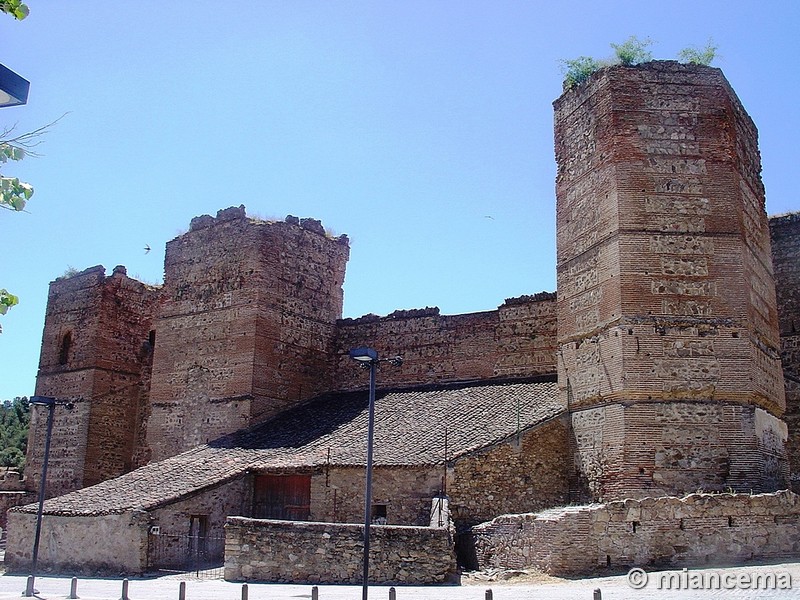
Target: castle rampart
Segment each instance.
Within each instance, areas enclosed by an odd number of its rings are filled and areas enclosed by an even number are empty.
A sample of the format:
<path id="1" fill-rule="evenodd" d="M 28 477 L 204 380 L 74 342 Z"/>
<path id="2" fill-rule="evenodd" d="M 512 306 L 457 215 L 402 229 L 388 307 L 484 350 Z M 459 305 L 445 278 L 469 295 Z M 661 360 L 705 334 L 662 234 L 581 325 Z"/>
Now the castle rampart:
<path id="1" fill-rule="evenodd" d="M 402 368 L 387 368 L 381 372 L 380 383 L 384 388 L 447 382 L 509 378 L 522 378 L 555 374 L 556 328 L 555 293 L 541 293 L 507 300 L 497 310 L 457 315 L 440 315 L 438 308 L 397 311 L 385 317 L 369 315 L 356 319 L 344 319 L 337 323 L 337 342 L 335 384 L 338 390 L 358 389 L 365 387 L 365 378 L 353 365 L 347 354 L 350 348 L 365 345 L 375 348 L 382 357 L 401 355 L 404 361 Z"/>

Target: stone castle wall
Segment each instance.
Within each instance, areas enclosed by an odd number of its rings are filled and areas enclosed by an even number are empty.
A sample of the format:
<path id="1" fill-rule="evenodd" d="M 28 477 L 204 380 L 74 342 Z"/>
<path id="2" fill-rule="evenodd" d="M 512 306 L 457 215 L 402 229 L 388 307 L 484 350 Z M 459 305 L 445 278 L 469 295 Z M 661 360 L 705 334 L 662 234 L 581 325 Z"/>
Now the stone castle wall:
<path id="1" fill-rule="evenodd" d="M 445 382 L 521 377 L 551 374 L 555 372 L 556 338 L 555 293 L 541 293 L 508 300 L 496 310 L 484 312 L 450 316 L 440 315 L 438 308 L 398 311 L 386 317 L 369 315 L 356 319 L 340 320 L 337 325 L 335 381 L 334 386 L 338 391 L 365 388 L 365 378 L 347 354 L 350 349 L 366 345 L 376 349 L 382 358 L 400 355 L 404 361 L 402 367 L 382 369 L 379 383 L 383 387 L 397 387 Z"/>
<path id="2" fill-rule="evenodd" d="M 790 491 L 764 495 L 694 494 L 681 498 L 671 497 L 632 499 L 596 505 L 563 507 L 534 514 L 505 515 L 474 528 L 476 556 L 481 567 L 521 568 L 535 566 L 552 575 L 572 575 L 593 573 L 603 569 L 698 567 L 719 566 L 800 557 L 800 499 Z"/>
<path id="3" fill-rule="evenodd" d="M 691 492 L 702 482 L 704 489 L 774 490 L 784 486 L 789 466 L 781 448 L 786 432 L 780 418 L 785 406 L 769 237 L 755 128 L 719 69 L 659 61 L 636 67 L 612 67 L 601 70 L 577 89 L 566 92 L 555 104 L 556 114 L 559 379 L 562 396 L 573 415 L 576 462 L 592 499 Z M 716 435 L 707 436 L 714 422 Z"/>

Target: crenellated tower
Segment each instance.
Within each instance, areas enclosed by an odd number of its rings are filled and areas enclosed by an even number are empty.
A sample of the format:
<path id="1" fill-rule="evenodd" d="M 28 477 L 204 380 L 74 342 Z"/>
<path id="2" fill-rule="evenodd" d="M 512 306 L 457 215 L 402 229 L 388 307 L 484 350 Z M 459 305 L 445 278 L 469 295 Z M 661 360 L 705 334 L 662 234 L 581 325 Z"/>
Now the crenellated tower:
<path id="1" fill-rule="evenodd" d="M 318 220 L 289 217 L 284 221 L 268 222 L 247 218 L 244 207 L 219 210 L 217 217 L 203 216 L 192 220 L 190 230 L 167 244 L 165 267 L 164 301 L 156 321 L 156 341 L 147 434 L 151 460 L 161 459 L 264 420 L 296 403 L 328 391 L 332 380 L 335 322 L 342 315 L 342 288 L 349 251 L 347 236 L 329 237 Z"/>

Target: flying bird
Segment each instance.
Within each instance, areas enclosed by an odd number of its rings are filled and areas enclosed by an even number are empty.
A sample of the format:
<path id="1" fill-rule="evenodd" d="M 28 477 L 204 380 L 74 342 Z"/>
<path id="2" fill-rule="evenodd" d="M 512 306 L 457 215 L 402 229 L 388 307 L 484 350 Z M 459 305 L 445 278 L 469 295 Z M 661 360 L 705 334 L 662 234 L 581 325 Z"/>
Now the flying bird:
<path id="1" fill-rule="evenodd" d="M 149 245 L 150 244 L 146 244 L 144 248 L 146 254 L 150 252 L 151 248 Z"/>

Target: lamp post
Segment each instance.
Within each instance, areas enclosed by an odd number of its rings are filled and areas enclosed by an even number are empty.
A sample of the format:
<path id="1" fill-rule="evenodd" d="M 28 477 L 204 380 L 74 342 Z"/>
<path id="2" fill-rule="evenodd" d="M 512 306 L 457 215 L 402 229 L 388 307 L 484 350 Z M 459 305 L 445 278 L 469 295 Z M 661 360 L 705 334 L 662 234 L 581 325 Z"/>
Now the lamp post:
<path id="1" fill-rule="evenodd" d="M 6 107 L 26 104 L 30 85 L 29 81 L 20 76 L 6 67 L 0 64 L 0 107 Z"/>
<path id="2" fill-rule="evenodd" d="M 72 409 L 72 402 L 56 400 L 55 398 L 42 396 L 33 396 L 28 403 L 33 406 L 44 406 L 48 408 L 48 414 L 44 455 L 40 483 L 38 498 L 38 506 L 32 559 L 31 574 L 27 581 L 25 596 L 30 597 L 37 593 L 34 589 L 35 579 L 38 563 L 38 556 L 43 510 L 50 446 L 52 434 L 55 405 L 60 404 Z"/>
<path id="3" fill-rule="evenodd" d="M 396 366 L 402 365 L 402 358 L 398 356 L 379 360 L 377 351 L 368 347 L 360 347 L 350 350 L 349 355 L 363 367 L 369 369 L 370 375 L 369 388 L 368 431 L 367 450 L 364 531 L 364 544 L 362 590 L 362 600 L 368 600 L 369 548 L 371 516 L 372 488 L 372 466 L 374 427 L 375 394 L 376 380 L 376 369 L 379 362 L 390 362 Z"/>

